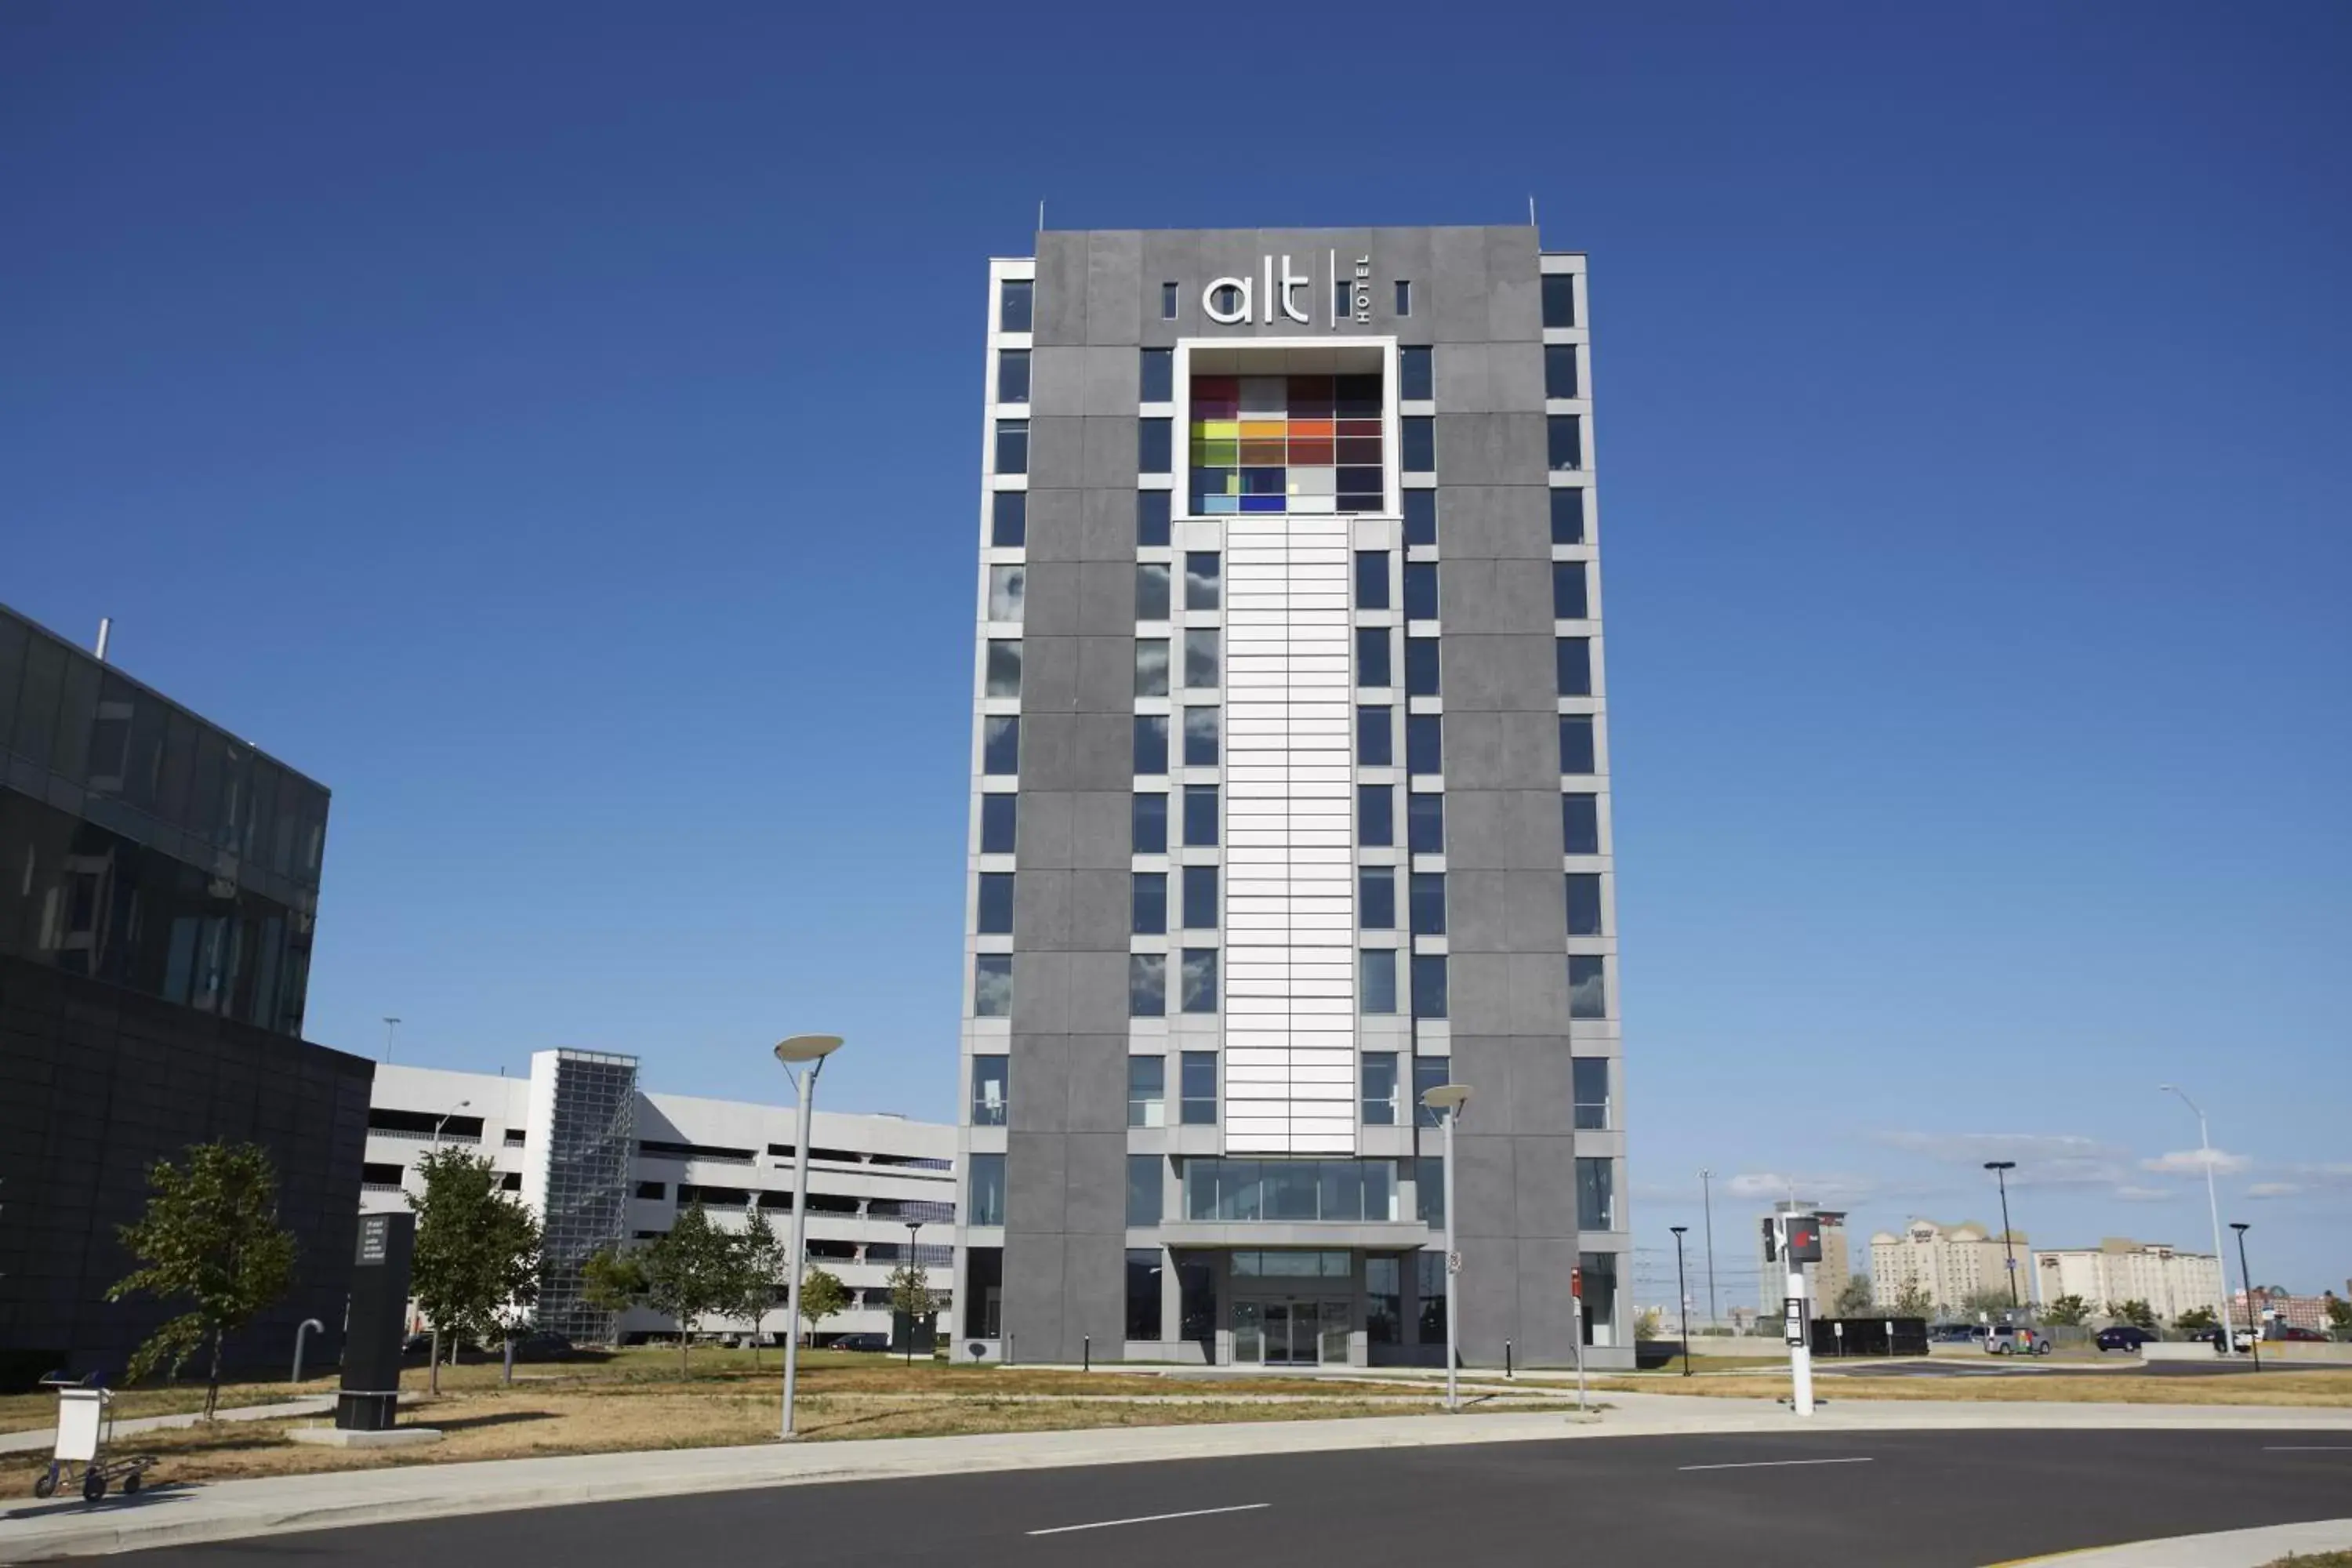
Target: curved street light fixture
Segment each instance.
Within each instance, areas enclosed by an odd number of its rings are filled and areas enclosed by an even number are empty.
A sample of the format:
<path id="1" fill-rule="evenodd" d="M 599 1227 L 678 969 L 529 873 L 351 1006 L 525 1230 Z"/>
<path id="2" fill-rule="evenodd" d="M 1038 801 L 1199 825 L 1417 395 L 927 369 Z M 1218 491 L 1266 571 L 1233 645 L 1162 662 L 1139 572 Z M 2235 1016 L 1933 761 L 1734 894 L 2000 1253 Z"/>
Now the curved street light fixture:
<path id="1" fill-rule="evenodd" d="M 812 1034 L 790 1037 L 775 1045 L 772 1053 L 794 1086 L 797 1106 L 794 1144 L 795 1157 L 787 1331 L 780 1436 L 781 1439 L 795 1438 L 794 1416 L 801 1299 L 804 1258 L 809 1149 L 813 1131 L 813 1111 L 817 1079 L 825 1058 L 844 1046 L 841 1036 Z"/>
<path id="2" fill-rule="evenodd" d="M 1454 1161 L 1454 1126 L 1474 1093 L 1469 1085 L 1450 1082 L 1431 1087 L 1421 1095 L 1421 1103 L 1440 1113 L 1443 1131 L 1443 1173 L 1446 1288 L 1446 1382 L 1445 1408 L 1450 1412 L 1459 1410 L 1456 1385 L 1458 1355 L 1459 1300 L 1455 1282 L 1460 1262 L 1455 1247 Z"/>

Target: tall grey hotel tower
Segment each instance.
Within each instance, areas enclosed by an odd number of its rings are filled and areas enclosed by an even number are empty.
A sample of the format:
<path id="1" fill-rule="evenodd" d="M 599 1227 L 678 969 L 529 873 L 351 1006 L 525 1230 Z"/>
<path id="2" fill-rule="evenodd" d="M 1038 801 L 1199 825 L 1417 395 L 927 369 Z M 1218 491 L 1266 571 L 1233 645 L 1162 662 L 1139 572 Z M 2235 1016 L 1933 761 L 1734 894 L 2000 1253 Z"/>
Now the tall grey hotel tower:
<path id="1" fill-rule="evenodd" d="M 956 1356 L 1356 1365 L 1440 1362 L 1452 1311 L 1466 1363 L 1567 1364 L 1581 1330 L 1591 1363 L 1630 1365 L 1617 968 L 1584 258 L 1542 251 L 1531 226 L 1401 229 L 1040 232 L 1034 257 L 990 263 L 971 768 Z M 1451 1080 L 1474 1091 L 1456 1132 L 1454 1268 L 1446 1257 L 1442 1129 L 1421 1092 Z"/>

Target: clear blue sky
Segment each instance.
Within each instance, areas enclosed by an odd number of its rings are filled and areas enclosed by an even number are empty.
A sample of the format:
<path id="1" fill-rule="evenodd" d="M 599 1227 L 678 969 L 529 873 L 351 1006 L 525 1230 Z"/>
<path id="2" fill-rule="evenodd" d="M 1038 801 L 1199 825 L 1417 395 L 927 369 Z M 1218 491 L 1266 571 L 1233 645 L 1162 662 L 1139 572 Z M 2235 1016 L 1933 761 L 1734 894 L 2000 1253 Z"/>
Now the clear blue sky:
<path id="1" fill-rule="evenodd" d="M 2223 1216 L 2252 1218 L 2258 1274 L 2312 1290 L 2352 1273 L 2350 507 L 2352 14 L 2339 5 L 1571 7 L 1223 11 L 1132 22 L 1116 6 L 908 12 L 768 6 L 14 5 L 0 13 L 0 597 L 76 637 L 114 615 L 121 663 L 329 783 L 335 792 L 310 1034 L 368 1053 L 397 1012 L 405 1060 L 488 1068 L 556 1044 L 636 1051 L 657 1087 L 782 1098 L 764 1044 L 791 1029 L 846 1032 L 832 1105 L 951 1114 L 985 256 L 1027 253 L 1038 198 L 1056 226 L 1510 222 L 1537 196 L 1548 244 L 1591 251 L 1635 1205 L 1646 1294 L 1711 1165 L 1726 1292 L 1776 1179 L 1854 1209 L 1861 1226 L 1995 1215 L 1978 1161 L 2013 1153 L 2017 1222 L 2039 1242 L 2205 1238 L 2202 1192 L 2157 1161 L 2196 1144 L 2166 1078 L 2202 1098 L 2231 1162 Z"/>

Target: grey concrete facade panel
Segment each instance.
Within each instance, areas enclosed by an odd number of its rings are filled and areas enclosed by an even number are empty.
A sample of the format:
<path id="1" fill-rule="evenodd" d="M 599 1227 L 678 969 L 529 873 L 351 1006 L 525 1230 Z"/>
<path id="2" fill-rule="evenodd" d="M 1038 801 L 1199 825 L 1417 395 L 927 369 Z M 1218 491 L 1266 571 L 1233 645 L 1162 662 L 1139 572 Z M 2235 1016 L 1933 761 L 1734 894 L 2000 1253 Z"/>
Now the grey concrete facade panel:
<path id="1" fill-rule="evenodd" d="M 1080 564 L 1077 595 L 1078 632 L 1133 639 L 1136 614 L 1136 574 L 1131 563 L 1113 562 L 1090 562 Z M 1131 709 L 1131 702 L 1120 706 Z"/>
<path id="2" fill-rule="evenodd" d="M 1448 714 L 1508 711 L 1557 714 L 1557 675 L 1555 641 L 1548 622 L 1541 628 L 1518 634 L 1491 634 L 1448 631 L 1441 652 L 1445 708 Z M 1470 618 L 1474 606 L 1483 609 L 1494 604 L 1494 584 L 1502 577 L 1545 574 L 1549 569 L 1521 562 L 1490 563 L 1449 559 L 1441 573 L 1441 609 L 1443 613 L 1447 576 L 1461 578 L 1462 617 Z M 1553 773 L 1557 773 L 1557 737 L 1554 733 Z"/>
<path id="3" fill-rule="evenodd" d="M 1485 230 L 1471 228 L 1439 228 L 1429 231 L 1432 263 L 1435 341 L 1440 343 L 1484 343 L 1491 339 L 1488 275 Z"/>
<path id="4" fill-rule="evenodd" d="M 1023 715 L 1066 714 L 1076 710 L 1078 702 L 1079 661 L 1083 639 L 1075 637 L 1030 635 L 1022 639 L 1021 701 Z M 1033 736 L 1024 729 L 1024 752 Z"/>
<path id="5" fill-rule="evenodd" d="M 1015 1128 L 1008 1133 L 1006 1144 L 1006 1214 L 1008 1239 L 1016 1233 L 1056 1233 L 1066 1231 L 1066 1171 L 1067 1136 L 1058 1131 L 1035 1133 Z M 1018 1055 L 1011 1069 L 1017 1075 L 1022 1069 Z"/>
<path id="6" fill-rule="evenodd" d="M 1126 1138 L 1122 1131 L 1074 1133 L 1067 1140 L 1066 1226 L 1070 1234 L 1098 1237 L 1125 1235 Z M 1117 1058 L 1123 1076 L 1126 1057 L 1122 1048 Z"/>
<path id="7" fill-rule="evenodd" d="M 1556 865 L 1560 853 L 1560 808 L 1558 791 L 1449 791 L 1446 807 L 1447 856 L 1449 868 L 1510 870 L 1550 861 Z"/>
<path id="8" fill-rule="evenodd" d="M 1031 388 L 1029 404 L 1032 417 L 1063 416 L 1076 417 L 1087 412 L 1087 377 L 1090 350 L 1073 346 L 1043 346 L 1031 350 Z"/>
<path id="9" fill-rule="evenodd" d="M 1549 634 L 1554 626 L 1549 564 L 1527 561 L 1442 561 L 1439 574 L 1440 617 L 1449 641 L 1458 634 L 1501 633 Z M 1546 682 L 1557 693 L 1556 678 L 1547 676 Z"/>
<path id="10" fill-rule="evenodd" d="M 1074 795 L 1071 864 L 1083 868 L 1117 869 L 1124 877 L 1131 863 L 1131 791 L 1125 789 L 1092 791 Z M 1113 929 L 1123 932 L 1126 921 L 1123 912 L 1111 916 Z"/>
<path id="11" fill-rule="evenodd" d="M 1085 351 L 1085 413 L 1091 416 L 1133 419 L 1139 406 L 1140 363 L 1139 350 L 1131 347 L 1090 347 Z"/>
<path id="12" fill-rule="evenodd" d="M 1098 345 L 1134 344 L 1139 342 L 1140 237 L 1137 231 L 1096 231 L 1087 237 L 1087 342 Z"/>
<path id="13" fill-rule="evenodd" d="M 1030 437 L 1027 472 L 1033 489 L 1067 489 L 1079 487 L 1084 472 L 1085 419 L 1074 416 L 1036 416 L 1029 421 Z"/>
<path id="14" fill-rule="evenodd" d="M 1017 806 L 1015 870 L 1067 868 L 1076 863 L 1073 858 L 1073 826 L 1082 797 L 1066 792 L 1024 788 L 1021 793 Z"/>
<path id="15" fill-rule="evenodd" d="M 1082 491 L 1079 558 L 1091 561 L 1130 561 L 1135 558 L 1137 495 L 1131 487 L 1089 489 Z"/>
<path id="16" fill-rule="evenodd" d="M 1072 873 L 1066 870 L 1028 869 L 1017 871 L 1014 879 L 1013 938 L 1017 947 L 1033 951 L 1060 951 L 1069 948 L 1073 910 Z"/>
<path id="17" fill-rule="evenodd" d="M 1033 342 L 1039 346 L 1057 345 L 1078 346 L 1087 342 L 1088 237 L 1083 233 L 1043 232 L 1036 236 Z"/>
<path id="18" fill-rule="evenodd" d="M 1123 938 L 1115 951 L 1103 945 L 1115 932 L 1097 931 L 1078 932 L 1073 940 L 1088 944 L 1084 951 L 1073 953 L 1069 1016 L 1074 1031 L 1118 1031 L 1122 1061 L 1121 1100 L 1124 1096 L 1123 1067 L 1125 1030 L 1129 1016 L 1126 949 Z"/>
<path id="19" fill-rule="evenodd" d="M 1072 1036 L 1068 1072 L 1068 1126 L 1075 1131 L 1117 1136 L 1119 1158 L 1123 1160 L 1126 1136 L 1129 1053 L 1123 1006 L 1118 1032 Z M 1123 1195 L 1123 1166 L 1097 1165 L 1097 1173 L 1111 1169 L 1110 1179 Z M 1086 962 L 1100 964 L 1100 955 L 1090 955 Z M 1123 1219 L 1109 1228 L 1123 1228 Z"/>
<path id="20" fill-rule="evenodd" d="M 1090 488 L 1116 488 L 1134 485 L 1138 476 L 1138 425 L 1131 403 L 1128 414 L 1119 417 L 1090 416 L 1084 419 L 1084 449 L 1080 483 Z"/>
<path id="21" fill-rule="evenodd" d="M 1549 560 L 1551 549 L 1549 487 L 1444 485 L 1439 488 L 1439 536 L 1442 553 L 1446 560 L 1471 559 Z"/>
<path id="22" fill-rule="evenodd" d="M 1541 487 L 1548 483 L 1546 416 L 1538 413 L 1448 413 L 1441 404 L 1434 424 L 1435 472 L 1441 485 L 1460 483 Z"/>
<path id="23" fill-rule="evenodd" d="M 1016 950 L 1013 955 L 1013 982 L 1010 1018 L 1013 1050 L 1020 1052 L 1024 1036 L 1041 1041 L 1058 1038 L 1068 1032 L 1070 969 L 1070 954 L 1061 952 Z M 1055 1064 L 1047 1063 L 1048 1073 L 1059 1070 Z"/>
<path id="24" fill-rule="evenodd" d="M 1074 562 L 1086 557 L 1081 512 L 1083 492 L 1075 489 L 1033 488 L 1027 492 L 1025 561 L 1034 563 L 1043 562 Z"/>

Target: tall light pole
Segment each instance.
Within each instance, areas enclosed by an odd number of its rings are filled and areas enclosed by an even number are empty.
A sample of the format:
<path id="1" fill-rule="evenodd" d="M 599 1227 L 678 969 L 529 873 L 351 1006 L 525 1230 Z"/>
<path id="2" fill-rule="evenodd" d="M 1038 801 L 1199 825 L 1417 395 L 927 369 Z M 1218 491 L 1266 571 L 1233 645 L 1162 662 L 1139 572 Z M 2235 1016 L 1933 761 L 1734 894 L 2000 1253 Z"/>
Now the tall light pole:
<path id="1" fill-rule="evenodd" d="M 1669 1228 L 1675 1237 L 1677 1255 L 1677 1285 L 1681 1321 L 1683 1376 L 1691 1376 L 1691 1348 L 1688 1324 L 1689 1299 L 1685 1275 L 1684 1238 L 1687 1226 L 1675 1226 Z"/>
<path id="2" fill-rule="evenodd" d="M 470 1107 L 470 1100 L 461 1100 L 457 1104 L 437 1120 L 432 1135 L 431 1147 L 437 1150 L 439 1137 L 447 1121 L 452 1119 L 458 1111 Z"/>
<path id="3" fill-rule="evenodd" d="M 801 1299 L 804 1261 L 806 1200 L 814 1095 L 824 1060 L 843 1045 L 842 1037 L 824 1035 L 802 1035 L 786 1038 L 772 1048 L 793 1085 L 797 1100 L 795 1159 L 787 1333 L 780 1437 L 786 1440 L 795 1438 L 794 1416 Z M 796 1075 L 795 1067 L 806 1068 Z"/>
<path id="4" fill-rule="evenodd" d="M 2176 1085 L 2167 1083 L 2159 1086 L 2160 1090 L 2178 1096 L 2197 1118 L 2200 1126 L 2200 1155 L 2204 1167 L 2214 1246 L 2217 1274 L 2217 1320 L 2222 1331 L 2221 1353 L 2230 1353 L 2234 1348 L 2228 1337 L 2229 1311 L 2226 1274 L 2226 1256 L 2223 1249 L 2213 1163 L 2205 1113 Z M 2250 1292 L 2252 1281 L 2245 1281 Z"/>
<path id="5" fill-rule="evenodd" d="M 1987 1161 L 1983 1168 L 1995 1173 L 2000 1189 L 2006 1271 L 2013 1312 L 2020 1307 L 2013 1244 L 2006 1199 L 2005 1172 L 2017 1166 L 2015 1161 Z"/>
<path id="6" fill-rule="evenodd" d="M 1460 1300 L 1455 1279 L 1460 1271 L 1460 1258 L 1455 1247 L 1456 1218 L 1454 1197 L 1455 1173 L 1454 1140 L 1455 1125 L 1473 1093 L 1469 1086 L 1458 1083 L 1434 1085 L 1422 1094 L 1422 1103 L 1440 1112 L 1443 1130 L 1445 1268 L 1447 1278 L 1446 1322 L 1446 1379 L 1445 1407 L 1450 1413 L 1458 1409 L 1456 1383 Z"/>
<path id="7" fill-rule="evenodd" d="M 2260 1369 L 2260 1324 L 2255 1313 L 2251 1272 L 2246 1260 L 2245 1233 L 2251 1227 L 2248 1222 L 2231 1222 L 2231 1229 L 2236 1233 L 2241 1259 L 2241 1276 L 2246 1282 L 2244 1292 L 2250 1332 L 2250 1349 L 2253 1357 L 2252 1367 L 2257 1373 Z M 2225 1337 L 2232 1335 L 2226 1319 L 2222 1331 Z"/>
<path id="8" fill-rule="evenodd" d="M 394 1039 L 394 1030 L 403 1020 L 399 1016 L 386 1016 L 381 1020 L 385 1024 L 387 1031 L 384 1059 L 387 1065 L 392 1062 Z"/>
<path id="9" fill-rule="evenodd" d="M 903 1222 L 908 1235 L 906 1267 L 908 1271 L 907 1279 L 910 1286 L 919 1277 L 915 1271 L 917 1268 L 917 1235 L 922 1222 L 914 1218 Z M 905 1363 L 911 1368 L 914 1325 L 913 1314 L 910 1309 L 907 1314 L 908 1320 Z M 908 1294 L 911 1303 L 911 1289 Z"/>
<path id="10" fill-rule="evenodd" d="M 1707 1287 L 1709 1291 L 1708 1323 L 1711 1329 L 1719 1325 L 1718 1302 L 1717 1292 L 1711 1216 L 1711 1171 L 1703 1169 L 1699 1173 L 1702 1179 Z"/>

